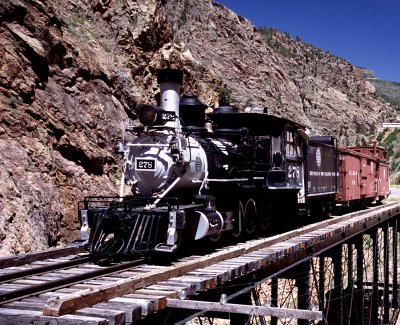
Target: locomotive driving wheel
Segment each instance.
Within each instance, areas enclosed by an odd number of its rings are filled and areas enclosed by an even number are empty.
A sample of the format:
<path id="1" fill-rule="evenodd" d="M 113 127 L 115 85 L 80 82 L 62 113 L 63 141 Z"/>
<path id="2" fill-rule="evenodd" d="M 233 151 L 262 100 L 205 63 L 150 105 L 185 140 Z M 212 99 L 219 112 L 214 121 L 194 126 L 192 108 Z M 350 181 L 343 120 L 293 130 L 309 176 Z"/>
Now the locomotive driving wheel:
<path id="1" fill-rule="evenodd" d="M 257 224 L 257 209 L 255 200 L 253 198 L 249 198 L 245 204 L 243 201 L 239 201 L 239 207 L 236 217 L 235 215 L 234 230 L 230 233 L 234 238 L 238 238 L 243 235 L 251 235 L 255 232 Z"/>
<path id="2" fill-rule="evenodd" d="M 231 234 L 234 238 L 238 238 L 242 235 L 243 231 L 243 227 L 242 229 L 243 223 L 243 215 L 241 212 L 243 208 L 241 202 L 239 202 L 239 212 L 234 215 L 232 215 L 234 227 L 233 232 L 232 230 Z"/>
<path id="3" fill-rule="evenodd" d="M 259 217 L 261 230 L 263 232 L 267 231 L 270 227 L 271 223 L 271 204 L 268 197 L 267 197 L 265 198 L 264 198 L 261 204 Z"/>
<path id="4" fill-rule="evenodd" d="M 222 236 L 222 232 L 219 233 L 219 234 L 212 236 L 207 237 L 210 242 L 214 243 L 218 243 L 220 240 Z"/>
<path id="5" fill-rule="evenodd" d="M 251 235 L 255 232 L 257 223 L 257 209 L 255 199 L 249 198 L 246 204 L 244 216 L 244 230 L 247 235 Z"/>

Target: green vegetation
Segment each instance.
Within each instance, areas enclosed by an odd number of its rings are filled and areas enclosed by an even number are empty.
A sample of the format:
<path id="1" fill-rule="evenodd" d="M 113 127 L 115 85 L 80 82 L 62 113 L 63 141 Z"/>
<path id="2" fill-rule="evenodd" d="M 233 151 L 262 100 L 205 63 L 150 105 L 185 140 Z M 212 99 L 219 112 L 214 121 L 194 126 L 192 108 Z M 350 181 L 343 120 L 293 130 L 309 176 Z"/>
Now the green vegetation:
<path id="1" fill-rule="evenodd" d="M 99 42 L 102 47 L 105 51 L 110 53 L 111 51 L 112 53 L 112 47 L 110 43 L 106 40 L 103 40 Z"/>
<path id="2" fill-rule="evenodd" d="M 384 128 L 383 131 L 379 132 L 376 138 L 380 145 L 381 145 L 382 141 L 383 138 L 385 134 L 388 130 L 388 128 Z"/>
<path id="3" fill-rule="evenodd" d="M 229 87 L 227 85 L 223 85 L 223 86 L 218 87 L 217 92 L 219 93 L 219 97 L 224 99 L 225 100 L 227 104 L 231 104 L 235 102 L 236 100 L 234 96 L 233 95 L 233 90 Z"/>
<path id="4" fill-rule="evenodd" d="M 14 96 L 10 96 L 8 99 L 8 103 L 11 108 L 16 108 L 19 103 L 19 100 Z"/>
<path id="5" fill-rule="evenodd" d="M 84 23 L 85 19 L 82 15 L 78 15 L 78 14 L 76 15 L 72 15 L 65 18 L 64 17 L 62 21 L 67 27 L 68 28 L 76 28 L 80 26 Z"/>
<path id="6" fill-rule="evenodd" d="M 269 47 L 277 53 L 287 57 L 294 57 L 297 52 L 297 50 L 293 47 L 287 46 L 278 40 L 275 36 L 275 34 L 279 32 L 274 28 L 260 27 L 257 29 L 264 38 Z M 289 34 L 285 32 L 286 37 L 291 38 Z"/>
<path id="7" fill-rule="evenodd" d="M 383 143 L 386 147 L 387 146 L 393 145 L 393 143 L 397 138 L 398 133 L 399 135 L 400 129 L 395 128 L 397 129 L 393 129 L 385 139 L 384 139 Z"/>
<path id="8" fill-rule="evenodd" d="M 26 43 L 24 41 L 20 40 L 18 41 L 14 41 L 13 44 L 16 51 L 21 52 L 26 52 L 27 48 Z"/>
<path id="9" fill-rule="evenodd" d="M 400 82 L 384 81 L 385 80 L 375 79 L 369 79 L 370 82 L 375 86 L 377 95 L 381 97 L 386 101 L 393 105 L 394 106 L 398 109 L 400 109 Z"/>
<path id="10" fill-rule="evenodd" d="M 38 172 L 38 168 L 34 165 L 33 164 L 29 164 L 25 166 L 24 169 L 25 171 L 30 172 Z"/>
<path id="11" fill-rule="evenodd" d="M 84 24 L 85 20 L 85 17 L 79 14 L 75 14 L 77 15 L 73 15 L 63 18 L 62 21 L 63 25 L 68 29 L 68 31 L 77 37 L 82 40 L 88 40 L 88 38 L 85 34 Z"/>
<path id="12" fill-rule="evenodd" d="M 269 42 L 273 40 L 273 36 L 277 33 L 277 29 L 273 28 L 271 28 L 263 26 L 258 28 L 259 33 L 264 37 L 268 44 L 269 44 Z"/>
<path id="13" fill-rule="evenodd" d="M 339 61 L 347 61 L 341 57 L 332 54 L 328 51 L 325 51 L 313 45 L 313 44 L 302 41 L 299 36 L 292 37 L 288 32 L 281 32 L 274 28 L 262 26 L 258 27 L 258 31 L 264 38 L 268 46 L 277 53 L 287 57 L 294 57 L 299 54 L 297 48 L 300 48 L 307 60 L 320 60 L 328 56 L 331 58 L 337 59 Z M 282 37 L 278 37 L 278 33 L 287 38 L 287 42 L 285 43 L 282 41 Z M 293 44 L 296 42 L 298 44 Z"/>
<path id="14" fill-rule="evenodd" d="M 376 138 L 380 144 L 378 145 L 385 147 L 387 151 L 387 158 L 389 159 L 390 165 L 391 170 L 392 180 L 391 179 L 392 184 L 400 184 L 400 175 L 399 171 L 400 165 L 400 149 L 399 145 L 400 141 L 400 129 L 392 129 L 386 128 L 379 132 Z"/>

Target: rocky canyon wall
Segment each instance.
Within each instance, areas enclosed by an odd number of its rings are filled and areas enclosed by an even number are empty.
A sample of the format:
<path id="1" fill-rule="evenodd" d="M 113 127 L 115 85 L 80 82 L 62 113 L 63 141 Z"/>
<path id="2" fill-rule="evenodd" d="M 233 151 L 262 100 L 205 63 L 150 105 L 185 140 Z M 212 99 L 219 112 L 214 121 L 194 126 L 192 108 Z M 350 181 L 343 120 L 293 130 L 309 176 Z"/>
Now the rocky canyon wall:
<path id="1" fill-rule="evenodd" d="M 268 107 L 269 113 L 294 119 L 305 124 L 316 134 L 331 133 L 343 139 L 351 139 L 394 114 L 391 107 L 375 95 L 373 86 L 364 79 L 362 73 L 346 61 L 322 52 L 312 57 L 312 48 L 281 33 L 273 34 L 273 40 L 290 50 L 290 54 L 278 49 L 246 19 L 238 16 L 228 9 L 212 1 L 100 0 L 53 1 L 39 0 L 8 0 L 0 2 L 0 255 L 38 250 L 66 243 L 78 237 L 77 202 L 88 195 L 103 195 L 118 194 L 122 158 L 113 153 L 115 139 L 122 135 L 126 123 L 134 123 L 136 105 L 141 102 L 154 103 L 158 88 L 155 77 L 157 68 L 170 67 L 183 69 L 185 82 L 182 92 L 193 91 L 212 109 L 216 105 L 220 91 L 228 89 L 233 104 L 240 109 L 250 105 Z"/>

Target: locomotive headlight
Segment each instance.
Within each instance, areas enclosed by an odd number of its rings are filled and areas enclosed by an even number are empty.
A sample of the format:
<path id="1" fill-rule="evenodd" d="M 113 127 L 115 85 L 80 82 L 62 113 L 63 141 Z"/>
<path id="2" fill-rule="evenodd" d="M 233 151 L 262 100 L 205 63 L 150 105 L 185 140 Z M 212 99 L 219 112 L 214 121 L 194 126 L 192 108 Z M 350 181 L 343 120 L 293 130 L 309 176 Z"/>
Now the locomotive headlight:
<path id="1" fill-rule="evenodd" d="M 153 105 L 141 104 L 137 106 L 137 114 L 140 122 L 145 126 L 149 126 L 153 125 L 156 121 L 159 113 L 159 109 Z"/>

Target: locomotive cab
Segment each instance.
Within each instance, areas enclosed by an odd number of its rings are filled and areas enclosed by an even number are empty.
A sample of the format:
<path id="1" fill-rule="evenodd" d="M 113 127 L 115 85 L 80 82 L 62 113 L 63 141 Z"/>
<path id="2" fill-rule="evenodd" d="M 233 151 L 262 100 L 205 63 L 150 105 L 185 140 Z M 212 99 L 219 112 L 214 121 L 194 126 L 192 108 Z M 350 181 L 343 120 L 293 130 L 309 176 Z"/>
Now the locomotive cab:
<path id="1" fill-rule="evenodd" d="M 240 159 L 243 164 L 247 164 L 249 169 L 253 170 L 255 178 L 263 180 L 263 186 L 269 189 L 289 189 L 300 190 L 303 186 L 303 165 L 304 161 L 302 149 L 307 139 L 304 126 L 285 119 L 270 115 L 255 113 L 236 113 L 225 109 L 222 114 L 218 112 L 208 115 L 212 121 L 215 128 L 216 137 L 224 139 L 238 139 L 235 144 L 237 152 L 240 152 Z"/>

